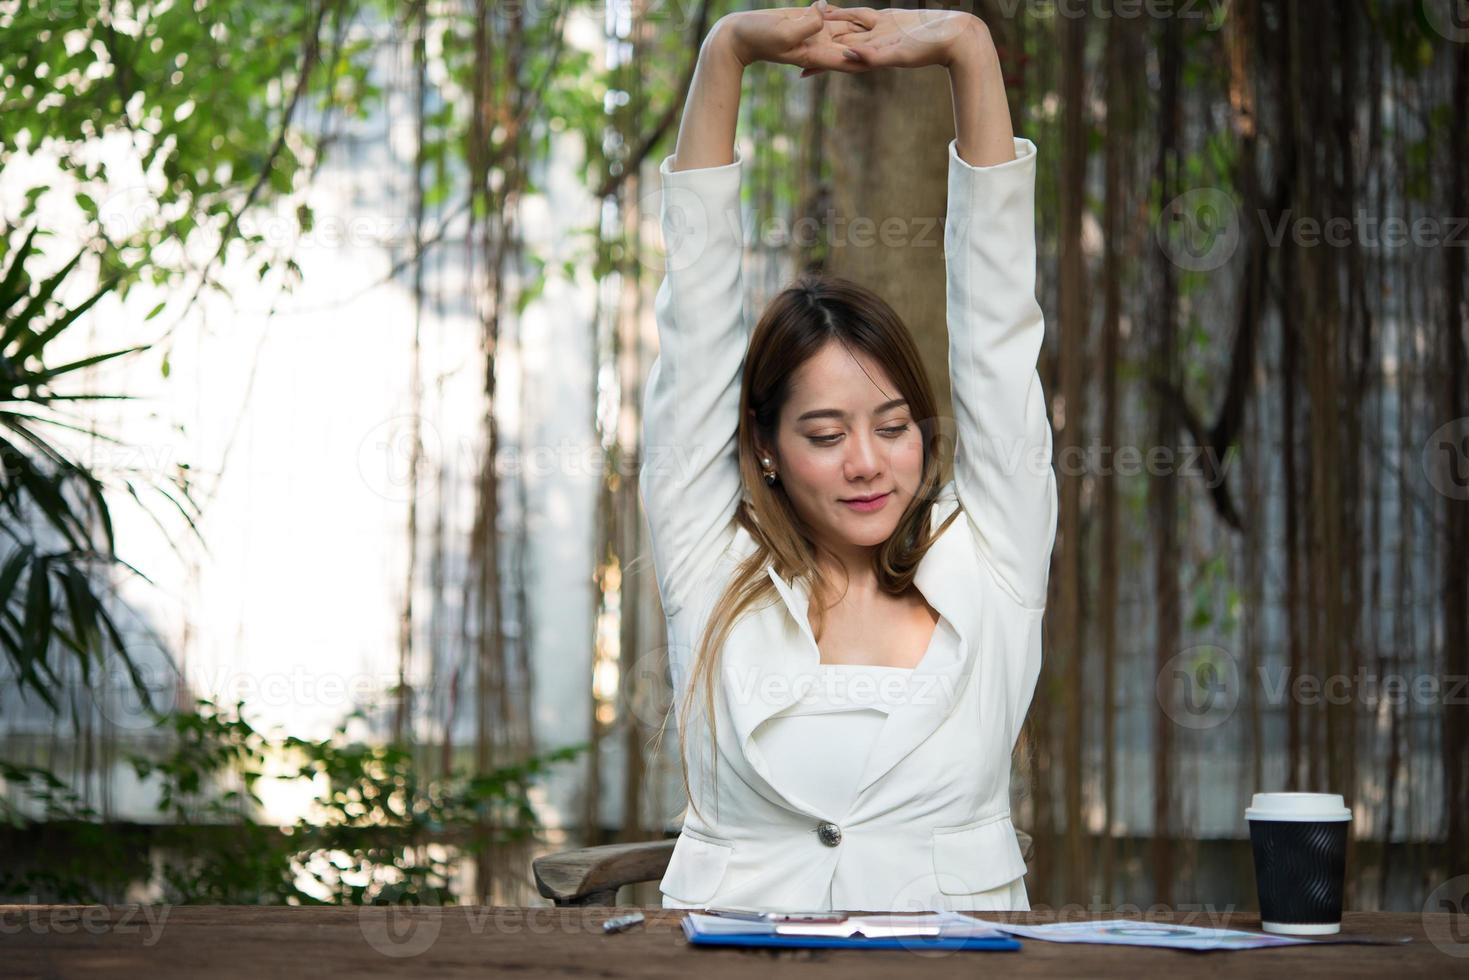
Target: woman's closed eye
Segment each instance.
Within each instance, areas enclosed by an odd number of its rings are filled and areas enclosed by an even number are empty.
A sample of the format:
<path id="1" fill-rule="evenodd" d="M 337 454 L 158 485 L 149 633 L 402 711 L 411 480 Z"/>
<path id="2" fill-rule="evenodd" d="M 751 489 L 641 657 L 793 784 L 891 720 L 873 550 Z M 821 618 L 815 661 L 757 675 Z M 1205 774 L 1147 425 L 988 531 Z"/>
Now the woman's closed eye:
<path id="1" fill-rule="evenodd" d="M 877 430 L 891 439 L 897 438 L 910 429 L 907 423 L 901 425 L 887 427 Z M 843 434 L 837 433 L 818 436 L 807 436 L 809 440 L 815 444 L 822 445 L 832 445 Z"/>

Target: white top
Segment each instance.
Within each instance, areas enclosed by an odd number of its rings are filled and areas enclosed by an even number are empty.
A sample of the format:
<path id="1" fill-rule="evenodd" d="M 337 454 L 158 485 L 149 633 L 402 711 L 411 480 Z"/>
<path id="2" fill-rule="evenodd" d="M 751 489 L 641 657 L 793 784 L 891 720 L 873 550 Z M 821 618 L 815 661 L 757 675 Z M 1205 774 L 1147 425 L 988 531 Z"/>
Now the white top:
<path id="1" fill-rule="evenodd" d="M 881 733 L 889 711 L 908 700 L 914 667 L 821 663 L 808 690 L 791 705 L 762 722 L 753 736 L 775 779 L 783 785 L 799 787 L 800 799 L 840 824 L 854 800 L 857 786 L 871 751 Z M 942 616 L 923 657 L 953 655 L 958 635 Z"/>

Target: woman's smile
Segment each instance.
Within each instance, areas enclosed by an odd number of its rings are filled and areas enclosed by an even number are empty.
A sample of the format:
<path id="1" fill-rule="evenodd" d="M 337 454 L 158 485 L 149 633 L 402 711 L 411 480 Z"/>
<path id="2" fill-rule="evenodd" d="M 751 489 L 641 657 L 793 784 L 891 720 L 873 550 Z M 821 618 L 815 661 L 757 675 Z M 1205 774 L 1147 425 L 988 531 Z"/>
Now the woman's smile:
<path id="1" fill-rule="evenodd" d="M 846 506 L 859 512 L 868 513 L 877 511 L 883 508 L 891 496 L 891 491 L 868 500 L 854 499 L 846 499 L 842 501 Z"/>

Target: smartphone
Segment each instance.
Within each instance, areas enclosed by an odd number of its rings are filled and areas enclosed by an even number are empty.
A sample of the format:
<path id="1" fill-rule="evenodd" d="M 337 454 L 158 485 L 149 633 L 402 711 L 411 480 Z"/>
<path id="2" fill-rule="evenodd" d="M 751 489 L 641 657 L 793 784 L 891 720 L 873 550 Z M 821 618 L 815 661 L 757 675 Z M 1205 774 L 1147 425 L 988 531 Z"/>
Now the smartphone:
<path id="1" fill-rule="evenodd" d="M 706 914 L 747 921 L 768 922 L 838 922 L 846 920 L 847 914 L 842 912 L 822 911 L 798 912 L 765 912 L 750 910 L 705 907 L 702 911 Z"/>
<path id="2" fill-rule="evenodd" d="M 781 922 L 838 922 L 845 921 L 848 917 L 846 913 L 831 911 L 812 911 L 808 912 L 767 913 L 770 921 Z"/>
<path id="3" fill-rule="evenodd" d="M 715 907 L 706 907 L 702 909 L 703 913 L 716 916 L 741 920 L 762 922 L 769 921 L 769 913 L 759 911 L 721 908 Z"/>

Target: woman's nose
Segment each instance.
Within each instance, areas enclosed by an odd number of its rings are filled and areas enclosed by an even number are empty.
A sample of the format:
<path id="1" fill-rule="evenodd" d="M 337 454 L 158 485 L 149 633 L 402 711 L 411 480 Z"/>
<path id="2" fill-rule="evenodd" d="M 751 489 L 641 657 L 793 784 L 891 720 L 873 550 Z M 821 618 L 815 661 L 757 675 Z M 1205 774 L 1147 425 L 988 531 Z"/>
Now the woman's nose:
<path id="1" fill-rule="evenodd" d="M 857 478 L 870 475 L 878 471 L 881 466 L 881 453 L 874 436 L 869 434 L 855 436 L 847 442 L 850 449 L 846 460 L 847 474 L 849 478 Z"/>

